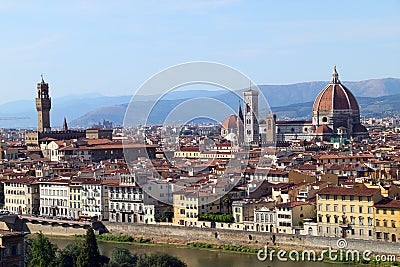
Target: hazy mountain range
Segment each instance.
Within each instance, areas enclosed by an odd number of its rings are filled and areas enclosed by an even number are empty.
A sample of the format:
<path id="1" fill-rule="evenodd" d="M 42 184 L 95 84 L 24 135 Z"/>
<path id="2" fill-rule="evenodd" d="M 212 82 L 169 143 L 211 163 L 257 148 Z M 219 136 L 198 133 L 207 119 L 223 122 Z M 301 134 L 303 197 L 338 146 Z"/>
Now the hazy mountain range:
<path id="1" fill-rule="evenodd" d="M 127 106 L 133 96 L 123 96 L 113 97 L 96 94 L 87 94 L 62 97 L 52 99 L 51 121 L 53 127 L 60 127 L 65 115 L 71 127 L 87 127 L 104 119 L 109 120 L 117 124 L 122 124 Z M 259 86 L 269 103 L 273 112 L 277 114 L 279 119 L 289 119 L 310 118 L 313 101 L 319 92 L 327 85 L 328 81 L 316 81 L 285 85 L 263 85 Z M 356 96 L 361 107 L 361 113 L 365 116 L 383 116 L 387 114 L 398 114 L 400 109 L 400 79 L 390 78 L 376 79 L 355 82 L 343 82 Z M 223 102 L 236 111 L 239 99 L 235 94 L 222 91 L 188 90 L 171 92 L 164 96 L 154 95 L 138 96 L 135 103 L 139 106 L 134 116 L 135 121 L 131 123 L 142 123 L 146 116 L 141 110 L 149 109 L 159 99 L 149 119 L 149 123 L 161 123 L 170 111 L 186 100 L 201 97 L 212 98 Z M 34 99 L 16 101 L 0 104 L 0 127 L 4 128 L 21 127 L 37 127 L 37 116 Z M 229 114 L 220 111 L 218 105 L 201 107 L 191 106 L 182 112 L 195 115 L 201 113 L 200 108 L 213 112 L 217 120 L 222 120 Z M 242 92 L 237 92 L 240 96 Z"/>

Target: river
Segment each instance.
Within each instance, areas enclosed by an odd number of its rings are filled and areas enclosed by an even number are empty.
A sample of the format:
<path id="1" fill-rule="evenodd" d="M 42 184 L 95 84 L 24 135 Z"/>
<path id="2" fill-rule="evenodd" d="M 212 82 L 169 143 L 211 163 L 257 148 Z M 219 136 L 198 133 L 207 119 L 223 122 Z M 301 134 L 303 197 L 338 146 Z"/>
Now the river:
<path id="1" fill-rule="evenodd" d="M 171 245 L 161 245 L 131 244 L 127 244 L 107 242 L 98 241 L 99 251 L 110 258 L 113 248 L 118 246 L 129 249 L 133 253 L 139 254 L 144 253 L 150 254 L 160 252 L 169 254 L 177 257 L 186 263 L 190 267 L 218 267 L 222 266 L 237 267 L 267 267 L 265 266 L 274 267 L 348 267 L 348 265 L 323 263 L 321 262 L 295 262 L 291 261 L 285 262 L 281 262 L 276 259 L 272 262 L 268 261 L 258 261 L 256 254 L 247 254 L 219 251 L 212 251 L 203 249 L 184 247 L 178 247 Z M 68 243 L 77 242 L 74 238 L 56 237 L 49 237 L 50 241 L 57 245 L 60 248 L 64 248 Z"/>

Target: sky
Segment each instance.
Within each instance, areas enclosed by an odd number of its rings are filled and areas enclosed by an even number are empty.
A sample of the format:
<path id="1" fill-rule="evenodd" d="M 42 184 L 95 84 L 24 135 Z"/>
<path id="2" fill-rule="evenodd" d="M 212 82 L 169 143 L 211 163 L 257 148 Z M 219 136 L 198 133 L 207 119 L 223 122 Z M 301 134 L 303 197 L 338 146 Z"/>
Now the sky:
<path id="1" fill-rule="evenodd" d="M 180 63 L 194 61 L 211 61 L 228 65 L 241 71 L 258 84 L 286 84 L 309 81 L 330 80 L 333 66 L 337 65 L 341 80 L 350 81 L 389 77 L 400 78 L 400 1 L 245 1 L 235 0 L 119 1 L 26 1 L 0 1 L 0 77 L 2 85 L 0 103 L 23 99 L 33 99 L 36 94 L 36 85 L 42 73 L 49 84 L 51 97 L 82 94 L 123 95 L 132 95 L 140 85 L 153 75 L 166 68 Z"/>

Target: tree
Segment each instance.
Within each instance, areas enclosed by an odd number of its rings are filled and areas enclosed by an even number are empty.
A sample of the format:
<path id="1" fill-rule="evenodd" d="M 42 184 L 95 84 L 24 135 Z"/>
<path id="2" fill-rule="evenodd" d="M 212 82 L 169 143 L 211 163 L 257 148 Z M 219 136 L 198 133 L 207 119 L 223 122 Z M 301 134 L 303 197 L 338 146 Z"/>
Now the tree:
<path id="1" fill-rule="evenodd" d="M 25 238 L 24 243 L 24 266 L 28 266 L 30 262 L 32 259 L 32 252 L 31 250 L 32 244 L 34 240 L 31 238 Z"/>
<path id="2" fill-rule="evenodd" d="M 136 267 L 151 267 L 155 266 L 160 267 L 187 267 L 187 265 L 183 262 L 177 258 L 168 254 L 162 253 L 164 254 L 157 254 L 147 255 L 145 254 L 140 256 L 136 265 Z"/>
<path id="3" fill-rule="evenodd" d="M 111 259 L 110 266 L 115 267 L 122 267 L 135 266 L 138 259 L 138 257 L 136 254 L 132 255 L 128 249 L 119 247 L 117 247 L 113 249 Z"/>
<path id="4" fill-rule="evenodd" d="M 83 247 L 80 243 L 68 243 L 66 247 L 62 250 L 60 252 L 58 255 L 56 262 L 58 262 L 55 264 L 59 267 L 63 267 L 76 266 L 77 262 L 77 259 L 80 254 Z"/>
<path id="5" fill-rule="evenodd" d="M 102 261 L 101 263 L 103 257 L 100 255 L 95 235 L 93 228 L 89 228 L 87 231 L 85 241 L 79 255 L 77 259 L 77 266 L 80 267 L 97 267 L 101 266 Z"/>
<path id="6" fill-rule="evenodd" d="M 56 246 L 50 242 L 48 238 L 44 236 L 40 231 L 32 243 L 31 250 L 32 259 L 27 266 L 44 267 L 51 266 L 54 261 L 56 257 L 57 246 Z"/>

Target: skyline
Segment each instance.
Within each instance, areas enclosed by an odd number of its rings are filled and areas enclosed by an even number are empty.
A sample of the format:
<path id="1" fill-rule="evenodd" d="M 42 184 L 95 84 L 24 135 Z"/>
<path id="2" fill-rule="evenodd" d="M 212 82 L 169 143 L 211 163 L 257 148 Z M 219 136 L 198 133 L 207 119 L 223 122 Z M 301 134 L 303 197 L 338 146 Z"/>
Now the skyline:
<path id="1" fill-rule="evenodd" d="M 249 5 L 242 1 L 227 1 L 174 1 L 168 4 L 155 2 L 146 3 L 82 1 L 73 1 L 67 6 L 57 3 L 40 2 L 19 4 L 11 1 L 2 1 L 0 5 L 0 18 L 4 40 L 0 46 L 0 55 L 3 63 L 0 68 L 3 85 L 6 89 L 0 103 L 23 99 L 32 99 L 36 94 L 35 85 L 43 74 L 50 87 L 52 97 L 59 97 L 68 95 L 98 93 L 112 96 L 133 94 L 137 88 L 151 76 L 172 65 L 192 61 L 211 61 L 229 65 L 241 71 L 258 84 L 288 84 L 311 81 L 329 81 L 333 65 L 337 65 L 341 80 L 352 81 L 390 77 L 399 78 L 397 64 L 400 60 L 398 52 L 400 45 L 400 18 L 396 12 L 400 6 L 400 2 L 387 1 L 383 3 L 354 1 L 350 3 L 339 1 L 332 5 L 311 1 L 297 3 L 253 2 Z"/>

